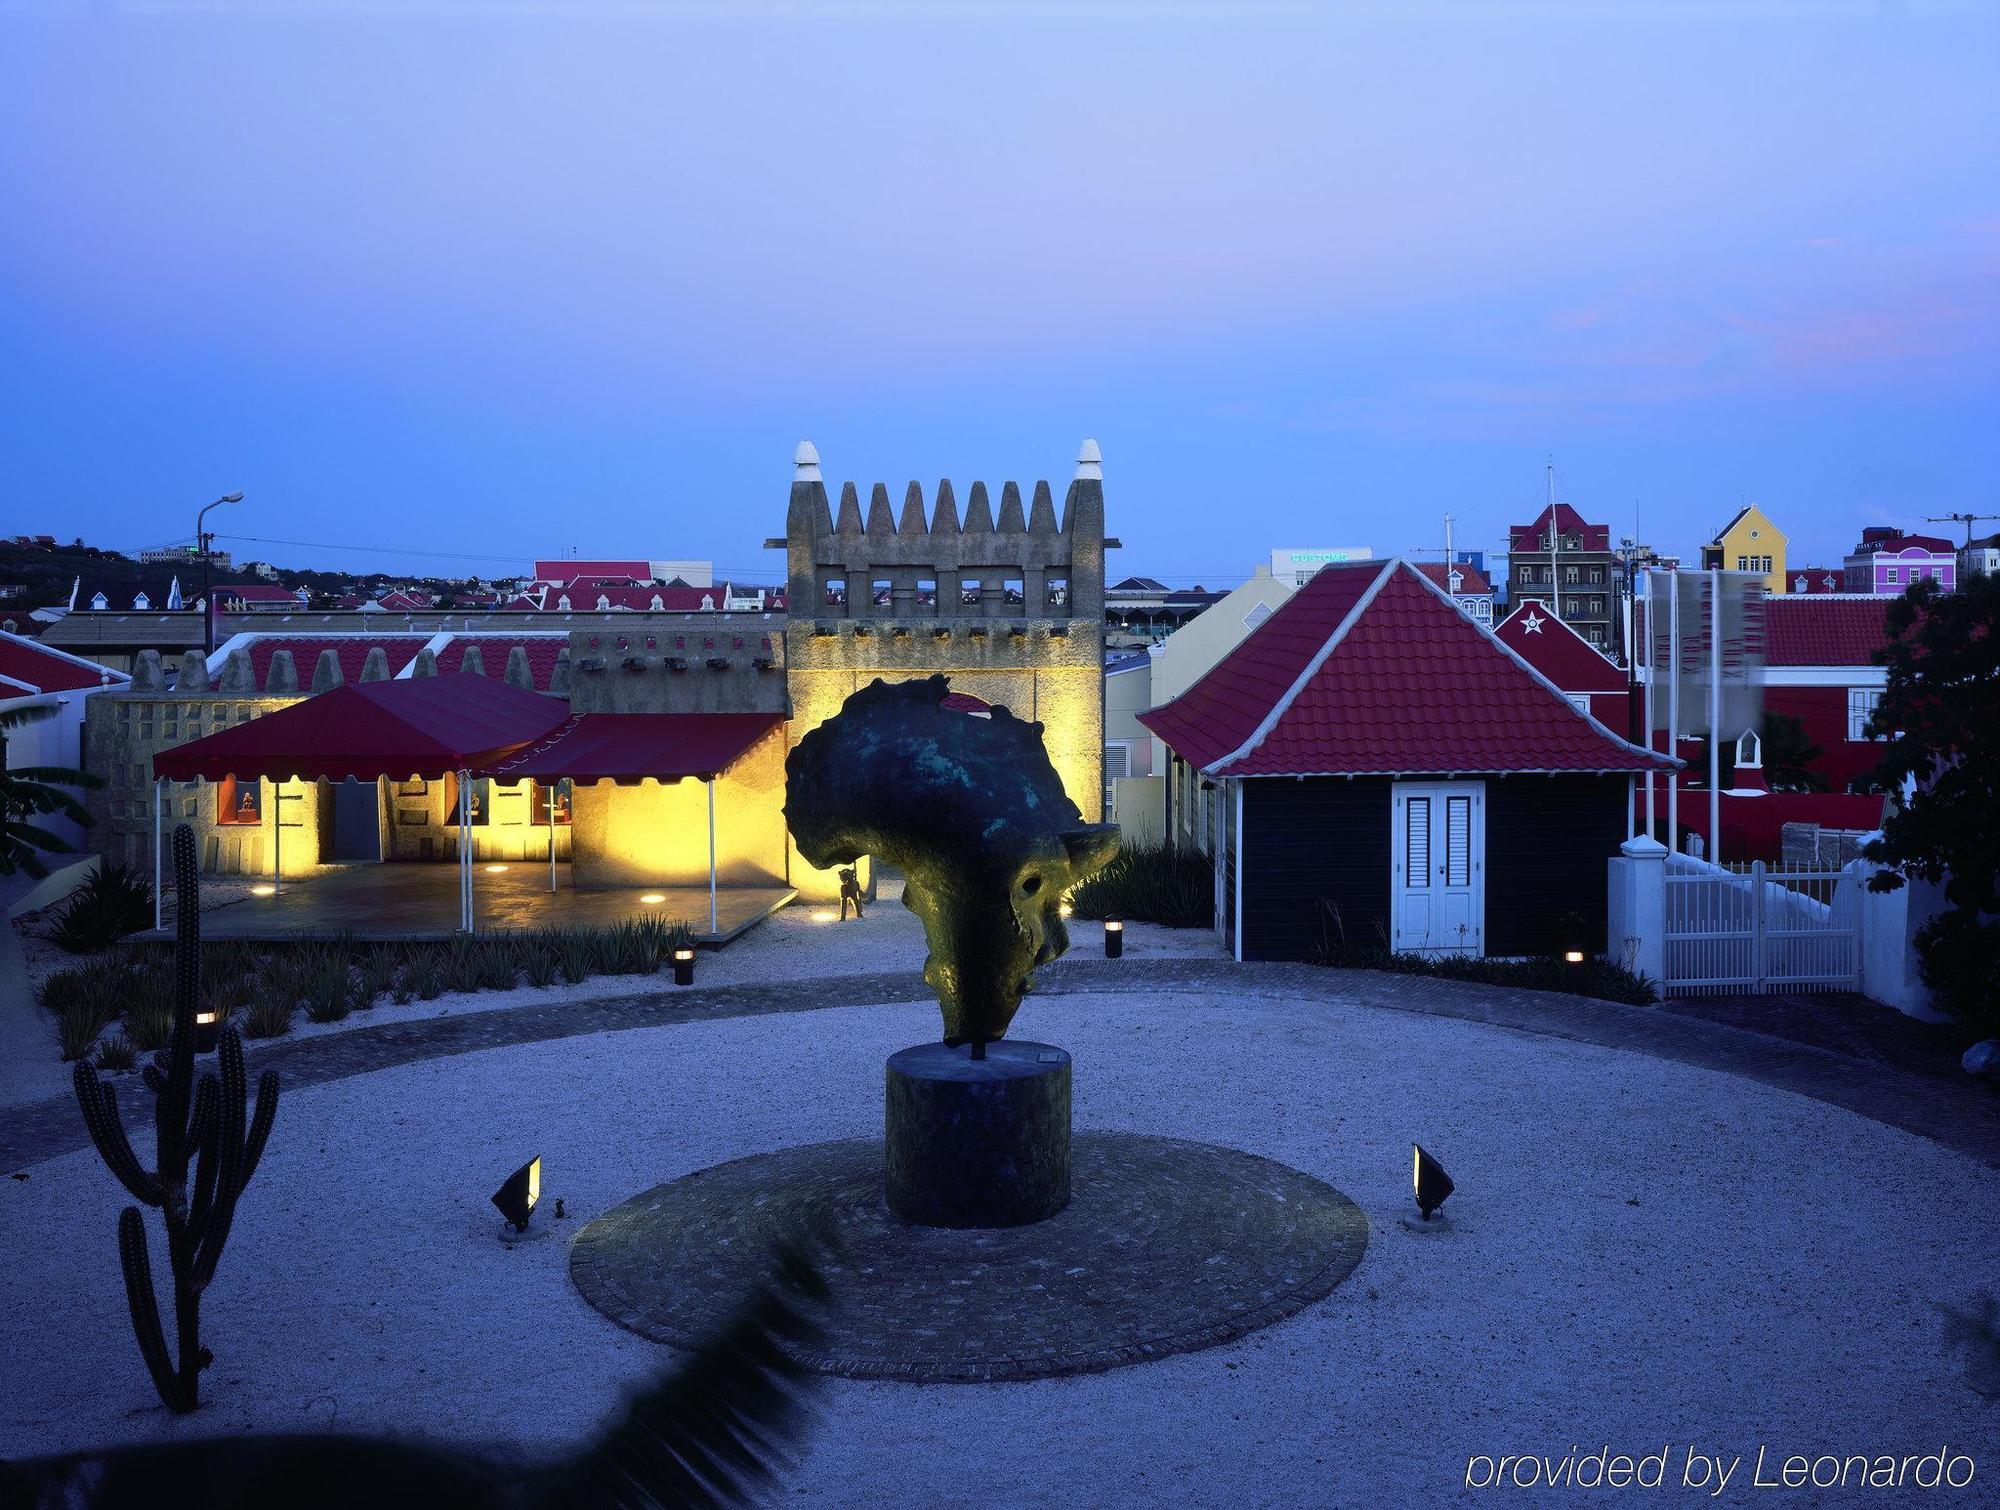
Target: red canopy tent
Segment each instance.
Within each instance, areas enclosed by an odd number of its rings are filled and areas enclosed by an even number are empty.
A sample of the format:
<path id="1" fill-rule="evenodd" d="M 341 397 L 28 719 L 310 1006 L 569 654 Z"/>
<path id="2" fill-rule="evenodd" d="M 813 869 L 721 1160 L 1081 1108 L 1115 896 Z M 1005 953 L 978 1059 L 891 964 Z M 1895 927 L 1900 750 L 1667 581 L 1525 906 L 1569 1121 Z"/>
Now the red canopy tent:
<path id="1" fill-rule="evenodd" d="M 346 684 L 268 714 L 155 755 L 155 897 L 160 896 L 158 783 L 166 780 L 293 779 L 341 781 L 458 775 L 461 924 L 470 932 L 472 915 L 471 831 L 467 801 L 468 775 L 549 734 L 570 718 L 563 702 L 479 675 L 453 675 Z M 281 824 L 274 831 L 274 870 L 281 881 Z"/>
<path id="2" fill-rule="evenodd" d="M 548 783 L 566 777 L 573 781 L 634 783 L 649 778 L 665 782 L 694 777 L 707 787 L 708 818 L 710 930 L 717 929 L 716 827 L 714 781 L 754 745 L 786 721 L 781 713 L 577 714 L 551 734 L 485 768 L 485 774 L 508 781 L 531 777 Z M 549 855 L 551 891 L 555 889 L 554 816 L 551 808 Z"/>
<path id="3" fill-rule="evenodd" d="M 381 777 L 428 777 L 482 768 L 561 727 L 569 717 L 565 703 L 482 675 L 455 675 L 345 684 L 283 709 L 164 751 L 153 758 L 156 777 L 173 780 L 237 778 L 371 780 Z"/>

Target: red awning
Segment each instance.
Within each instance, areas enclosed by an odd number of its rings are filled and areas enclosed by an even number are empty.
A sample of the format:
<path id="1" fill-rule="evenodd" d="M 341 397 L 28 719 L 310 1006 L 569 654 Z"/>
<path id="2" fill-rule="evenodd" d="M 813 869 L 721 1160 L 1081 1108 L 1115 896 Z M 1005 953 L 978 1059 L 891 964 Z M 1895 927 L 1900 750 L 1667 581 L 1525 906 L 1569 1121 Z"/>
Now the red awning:
<path id="1" fill-rule="evenodd" d="M 772 713 L 714 713 L 646 714 L 593 713 L 575 716 L 545 738 L 484 768 L 484 773 L 504 782 L 532 777 L 546 782 L 566 777 L 579 782 L 611 781 L 634 782 L 648 777 L 667 782 L 688 777 L 709 779 L 726 771 L 759 740 L 785 722 L 783 715 Z"/>
<path id="2" fill-rule="evenodd" d="M 561 727 L 568 716 L 566 703 L 485 676 L 464 674 L 345 684 L 280 710 L 157 754 L 153 763 L 156 776 L 174 780 L 238 778 L 357 780 L 430 776 L 487 765 Z"/>

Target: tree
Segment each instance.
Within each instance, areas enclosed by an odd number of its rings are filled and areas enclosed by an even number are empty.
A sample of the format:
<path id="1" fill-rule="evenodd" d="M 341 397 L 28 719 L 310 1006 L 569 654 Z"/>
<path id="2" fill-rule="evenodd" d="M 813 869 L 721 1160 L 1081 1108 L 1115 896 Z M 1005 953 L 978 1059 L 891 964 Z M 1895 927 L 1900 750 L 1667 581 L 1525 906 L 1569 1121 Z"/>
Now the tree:
<path id="1" fill-rule="evenodd" d="M 68 817 L 87 827 L 93 822 L 84 807 L 67 788 L 88 789 L 102 784 L 87 772 L 59 767 L 6 767 L 6 742 L 10 732 L 55 715 L 55 706 L 32 704 L 0 711 L 0 821 L 4 821 L 4 835 L 0 837 L 0 876 L 19 871 L 38 879 L 49 873 L 43 855 L 72 853 L 72 845 L 36 820 L 51 816 Z"/>
<path id="2" fill-rule="evenodd" d="M 1912 875 L 1941 886 L 1948 908 L 1921 928 L 1915 938 L 1925 980 L 1945 1009 L 1981 1030 L 2000 1023 L 2000 577 L 1976 574 L 1957 593 L 1943 593 L 1933 581 L 1923 581 L 1889 606 L 1885 623 L 1888 640 L 1876 659 L 1887 668 L 1887 684 L 1871 721 L 1870 732 L 1889 741 L 1874 775 L 1886 791 L 1912 793 L 1885 818 L 1881 837 L 1869 844 L 1864 854 L 1886 868 L 1869 881 L 1872 891 L 1893 891 Z"/>
<path id="3" fill-rule="evenodd" d="M 1811 743 L 1802 720 L 1795 716 L 1777 712 L 1765 712 L 1760 733 L 1761 755 L 1765 780 L 1773 792 L 1822 792 L 1828 789 L 1826 779 L 1811 766 L 1822 754 L 1821 748 Z"/>

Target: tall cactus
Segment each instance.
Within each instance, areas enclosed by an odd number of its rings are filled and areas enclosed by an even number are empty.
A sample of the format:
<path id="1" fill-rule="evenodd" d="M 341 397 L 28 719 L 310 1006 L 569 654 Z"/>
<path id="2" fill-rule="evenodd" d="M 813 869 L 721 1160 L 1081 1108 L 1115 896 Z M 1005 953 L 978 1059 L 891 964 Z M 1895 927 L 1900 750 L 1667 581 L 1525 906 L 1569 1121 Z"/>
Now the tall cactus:
<path id="1" fill-rule="evenodd" d="M 193 1077 L 200 983 L 198 876 L 192 831 L 183 823 L 173 833 L 177 923 L 175 1012 L 169 1043 L 143 1074 L 156 1098 L 156 1171 L 146 1171 L 133 1152 L 119 1114 L 115 1090 L 86 1059 L 75 1065 L 74 1086 L 91 1139 L 112 1172 L 137 1201 L 163 1210 L 177 1331 L 176 1357 L 169 1354 L 155 1292 L 141 1210 L 128 1205 L 118 1223 L 119 1251 L 135 1334 L 158 1393 L 168 1408 L 184 1414 L 197 1408 L 199 1372 L 213 1360 L 199 1338 L 200 1303 L 229 1234 L 238 1198 L 254 1172 L 273 1124 L 279 1089 L 276 1072 L 265 1072 L 259 1083 L 254 1114 L 247 1117 L 248 1087 L 241 1040 L 233 1025 L 223 1025 L 218 1042 L 218 1072 Z"/>

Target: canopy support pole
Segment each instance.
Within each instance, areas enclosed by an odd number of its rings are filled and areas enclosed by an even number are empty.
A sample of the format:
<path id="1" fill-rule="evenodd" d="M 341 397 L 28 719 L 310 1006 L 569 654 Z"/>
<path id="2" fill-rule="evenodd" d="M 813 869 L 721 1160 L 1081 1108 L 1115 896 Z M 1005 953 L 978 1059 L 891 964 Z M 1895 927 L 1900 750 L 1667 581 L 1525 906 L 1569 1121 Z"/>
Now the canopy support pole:
<path id="1" fill-rule="evenodd" d="M 277 778 L 272 781 L 274 879 L 273 895 L 282 894 L 282 804 L 284 796 L 282 789 L 282 778 Z"/>
<path id="2" fill-rule="evenodd" d="M 1666 754 L 1677 758 L 1680 721 L 1680 686 L 1682 678 L 1683 651 L 1680 621 L 1680 580 L 1677 574 L 1670 579 L 1674 589 L 1669 600 L 1669 637 L 1672 661 L 1668 691 L 1668 737 Z M 1667 772 L 1667 824 L 1666 845 L 1671 850 L 1679 851 L 1678 803 L 1682 772 L 1677 766 Z"/>
<path id="3" fill-rule="evenodd" d="M 473 909 L 469 804 L 469 770 L 462 769 L 457 772 L 459 848 L 460 894 L 461 911 L 460 932 L 473 933 Z"/>
<path id="4" fill-rule="evenodd" d="M 1647 578 L 1647 640 L 1644 647 L 1644 677 L 1642 685 L 1643 720 L 1648 754 L 1655 750 L 1655 737 L 1653 689 L 1655 679 L 1654 644 L 1657 631 L 1657 603 L 1651 592 L 1652 578 Z M 1656 838 L 1655 799 L 1655 773 L 1649 761 L 1644 778 L 1645 812 L 1645 832 L 1648 839 Z M 1631 642 L 1633 637 L 1628 633 L 1628 652 L 1632 654 L 1636 666 L 1639 647 Z"/>
<path id="5" fill-rule="evenodd" d="M 162 838 L 162 803 L 164 788 L 164 778 L 156 777 L 154 788 L 153 815 L 153 877 L 154 929 L 159 932 L 163 927 L 162 870 L 161 850 Z M 177 896 L 177 908 L 181 902 Z"/>
<path id="6" fill-rule="evenodd" d="M 1722 864 L 1719 822 L 1720 733 L 1722 658 L 1720 635 L 1722 572 L 1718 569 L 1710 572 L 1710 681 L 1708 718 L 1710 739 L 1708 812 L 1709 844 L 1706 858 L 1714 865 Z"/>
<path id="7" fill-rule="evenodd" d="M 715 796 L 714 787 L 714 778 L 712 774 L 706 781 L 707 793 L 709 854 L 709 918 L 711 935 L 718 933 Z"/>
<path id="8" fill-rule="evenodd" d="M 549 890 L 553 895 L 557 890 L 556 853 L 556 799 L 558 787 L 557 783 L 551 783 L 548 789 L 547 805 L 548 819 L 548 844 Z"/>

